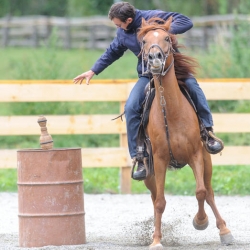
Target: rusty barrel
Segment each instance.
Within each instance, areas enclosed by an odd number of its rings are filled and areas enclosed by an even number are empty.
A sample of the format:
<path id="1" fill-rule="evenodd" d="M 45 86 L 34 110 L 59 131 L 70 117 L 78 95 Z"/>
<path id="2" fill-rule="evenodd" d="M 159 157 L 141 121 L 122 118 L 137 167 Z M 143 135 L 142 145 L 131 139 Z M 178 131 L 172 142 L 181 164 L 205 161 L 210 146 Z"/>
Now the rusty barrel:
<path id="1" fill-rule="evenodd" d="M 85 219 L 83 191 L 82 163 L 81 152 L 81 148 L 70 148 L 66 149 L 63 148 L 59 149 L 53 149 L 47 150 L 37 149 L 17 150 L 18 188 L 18 206 L 19 228 L 19 243 L 20 247 L 40 247 L 50 245 L 77 245 L 86 243 L 85 230 Z"/>

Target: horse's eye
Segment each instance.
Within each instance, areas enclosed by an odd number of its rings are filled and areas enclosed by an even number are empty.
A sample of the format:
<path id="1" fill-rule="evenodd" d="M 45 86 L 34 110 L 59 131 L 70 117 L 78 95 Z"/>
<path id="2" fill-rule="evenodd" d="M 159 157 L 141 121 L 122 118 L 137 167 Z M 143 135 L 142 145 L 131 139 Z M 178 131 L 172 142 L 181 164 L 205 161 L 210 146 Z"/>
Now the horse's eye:
<path id="1" fill-rule="evenodd" d="M 169 42 L 170 40 L 169 36 L 168 35 L 165 39 L 165 41 Z"/>
<path id="2" fill-rule="evenodd" d="M 145 45 L 146 41 L 144 40 L 142 40 L 142 44 Z"/>

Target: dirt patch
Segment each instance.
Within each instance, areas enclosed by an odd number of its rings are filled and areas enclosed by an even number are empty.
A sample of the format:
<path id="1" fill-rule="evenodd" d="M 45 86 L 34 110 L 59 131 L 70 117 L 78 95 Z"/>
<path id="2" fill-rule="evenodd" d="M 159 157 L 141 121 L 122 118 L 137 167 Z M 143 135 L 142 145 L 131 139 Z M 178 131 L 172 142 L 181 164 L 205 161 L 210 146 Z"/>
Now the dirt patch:
<path id="1" fill-rule="evenodd" d="M 108 194 L 96 195 L 91 195 L 85 194 L 84 197 L 86 236 L 87 244 L 75 246 L 47 246 L 31 249 L 62 250 L 72 249 L 87 250 L 146 250 L 151 242 L 151 238 L 153 231 L 153 207 L 151 201 L 150 195 L 112 195 Z M 197 211 L 197 202 L 195 197 L 183 196 L 174 196 L 166 195 L 167 206 L 162 219 L 162 232 L 163 234 L 162 243 L 167 250 L 181 250 L 216 249 L 245 250 L 250 249 L 250 196 L 244 197 L 217 197 L 216 202 L 220 212 L 232 233 L 235 239 L 235 244 L 228 246 L 221 246 L 220 240 L 214 217 L 210 207 L 206 204 L 206 209 L 209 219 L 209 225 L 207 229 L 203 231 L 198 231 L 193 228 L 192 223 L 193 218 Z M 20 248 L 18 241 L 18 194 L 14 193 L 0 193 L 0 249 L 9 250 L 24 250 L 29 248 Z"/>

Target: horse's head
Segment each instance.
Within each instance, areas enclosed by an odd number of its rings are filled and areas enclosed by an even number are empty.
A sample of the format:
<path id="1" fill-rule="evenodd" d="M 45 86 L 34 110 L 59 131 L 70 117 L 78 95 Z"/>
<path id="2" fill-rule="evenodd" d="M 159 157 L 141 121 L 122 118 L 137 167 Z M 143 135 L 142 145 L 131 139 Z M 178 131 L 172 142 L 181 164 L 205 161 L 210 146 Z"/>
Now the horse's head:
<path id="1" fill-rule="evenodd" d="M 165 75 L 168 70 L 173 64 L 173 56 L 171 55 L 174 51 L 172 45 L 172 37 L 174 36 L 169 33 L 170 27 L 172 21 L 172 17 L 165 21 L 159 18 L 152 18 L 147 21 L 144 19 L 142 19 L 142 24 L 141 28 L 138 33 L 138 38 L 141 42 L 142 46 L 142 54 L 143 60 L 147 62 L 147 69 L 150 73 L 155 74 L 160 74 Z"/>

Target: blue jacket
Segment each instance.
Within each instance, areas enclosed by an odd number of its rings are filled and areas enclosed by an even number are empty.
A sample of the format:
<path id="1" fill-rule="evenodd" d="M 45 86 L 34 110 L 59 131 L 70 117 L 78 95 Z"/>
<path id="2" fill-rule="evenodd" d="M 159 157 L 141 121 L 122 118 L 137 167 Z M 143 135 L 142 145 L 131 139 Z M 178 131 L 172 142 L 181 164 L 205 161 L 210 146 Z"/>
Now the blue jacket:
<path id="1" fill-rule="evenodd" d="M 116 36 L 111 43 L 109 47 L 96 62 L 91 69 L 97 76 L 100 73 L 111 64 L 122 56 L 127 49 L 131 50 L 137 57 L 141 50 L 140 42 L 137 39 L 137 31 L 141 26 L 142 18 L 147 20 L 153 17 L 159 17 L 166 20 L 171 16 L 173 16 L 173 19 L 170 32 L 173 34 L 180 34 L 185 32 L 193 27 L 192 21 L 187 17 L 181 14 L 173 12 L 166 12 L 159 10 L 136 10 L 136 15 L 132 22 L 128 27 L 126 31 L 120 28 L 117 28 Z M 142 73 L 142 61 L 141 57 L 138 58 L 137 70 L 139 77 Z"/>

